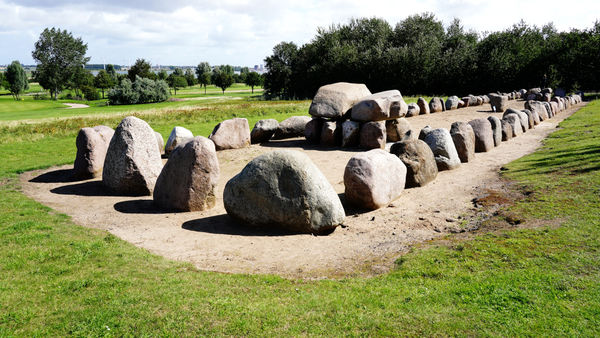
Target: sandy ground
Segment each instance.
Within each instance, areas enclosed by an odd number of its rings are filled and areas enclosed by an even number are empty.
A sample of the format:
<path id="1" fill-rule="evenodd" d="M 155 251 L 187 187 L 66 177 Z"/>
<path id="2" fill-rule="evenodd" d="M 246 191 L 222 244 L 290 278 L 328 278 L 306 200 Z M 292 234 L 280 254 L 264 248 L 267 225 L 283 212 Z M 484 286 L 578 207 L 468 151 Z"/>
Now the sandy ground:
<path id="1" fill-rule="evenodd" d="M 69 106 L 65 109 L 76 109 L 85 108 L 89 108 L 89 105 L 77 103 L 64 103 L 62 104 Z"/>
<path id="2" fill-rule="evenodd" d="M 456 231 L 461 220 L 476 212 L 471 199 L 490 189 L 501 189 L 502 185 L 498 173 L 501 166 L 535 150 L 544 138 L 555 129 L 558 123 L 583 105 L 577 105 L 515 138 L 486 153 L 477 153 L 474 162 L 463 164 L 456 170 L 440 172 L 436 180 L 425 187 L 408 189 L 388 207 L 369 212 L 362 212 L 348 208 L 346 221 L 332 233 L 326 236 L 261 232 L 248 229 L 232 221 L 225 212 L 221 198 L 214 209 L 203 212 L 177 213 L 164 213 L 154 208 L 150 197 L 125 197 L 108 195 L 98 180 L 74 182 L 69 180 L 71 166 L 24 173 L 21 177 L 22 189 L 26 195 L 60 212 L 70 215 L 75 223 L 88 227 L 104 229 L 138 246 L 171 259 L 191 262 L 200 269 L 220 272 L 274 274 L 288 277 L 312 278 L 369 275 L 385 272 L 393 266 L 393 261 L 414 244 Z M 221 175 L 217 196 L 222 196 L 224 184 L 242 169 L 248 161 L 260 154 L 282 147 L 306 152 L 325 175 L 343 200 L 343 174 L 346 163 L 358 150 L 338 149 L 325 149 L 306 145 L 304 141 L 296 139 L 257 145 L 244 149 L 222 151 L 218 153 L 221 169 Z M 491 116 L 488 105 L 408 118 L 416 134 L 425 125 L 449 128 L 452 122 Z M 523 101 L 510 101 L 510 107 L 523 109 Z"/>

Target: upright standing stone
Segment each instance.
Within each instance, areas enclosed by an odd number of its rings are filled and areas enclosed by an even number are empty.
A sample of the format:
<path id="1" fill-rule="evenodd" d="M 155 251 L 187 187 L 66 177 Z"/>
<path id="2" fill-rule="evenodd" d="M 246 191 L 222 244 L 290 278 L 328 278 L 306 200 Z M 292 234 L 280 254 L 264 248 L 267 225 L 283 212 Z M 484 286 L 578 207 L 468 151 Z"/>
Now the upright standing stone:
<path id="1" fill-rule="evenodd" d="M 108 148 L 104 164 L 102 181 L 105 186 L 117 194 L 132 195 L 150 195 L 154 188 L 156 180 L 162 169 L 162 160 L 156 145 L 156 137 L 151 127 L 144 120 L 131 116 L 123 119 L 117 128 Z"/>
<path id="2" fill-rule="evenodd" d="M 472 127 L 475 134 L 475 152 L 487 152 L 494 148 L 494 138 L 491 124 L 488 120 L 484 118 L 479 118 L 481 119 L 476 119 L 469 122 Z"/>
<path id="3" fill-rule="evenodd" d="M 327 147 L 333 147 L 341 145 L 342 130 L 341 123 L 333 121 L 328 121 L 324 122 L 322 127 L 320 145 Z"/>
<path id="4" fill-rule="evenodd" d="M 503 118 L 508 115 L 512 114 L 517 116 L 518 117 L 522 127 L 522 131 L 525 132 L 529 129 L 529 119 L 527 115 L 523 112 L 515 109 L 509 108 L 504 112 L 503 117 Z"/>
<path id="5" fill-rule="evenodd" d="M 249 146 L 251 140 L 248 120 L 244 118 L 234 118 L 232 119 L 226 120 L 218 124 L 213 130 L 209 137 L 215 144 L 216 150 L 237 149 L 247 147 Z"/>
<path id="6" fill-rule="evenodd" d="M 410 117 L 417 116 L 420 114 L 420 107 L 415 103 L 412 103 L 408 104 L 408 109 L 406 115 L 406 117 Z"/>
<path id="7" fill-rule="evenodd" d="M 387 134 L 386 129 L 385 122 L 381 121 L 376 122 L 369 122 L 362 125 L 360 132 L 360 147 L 364 149 L 381 149 L 385 148 Z"/>
<path id="8" fill-rule="evenodd" d="M 407 188 L 424 186 L 435 179 L 438 173 L 436 161 L 433 153 L 431 149 L 424 141 L 408 136 L 402 140 L 393 144 L 391 147 L 390 152 L 398 157 L 405 165 L 407 169 L 406 182 L 405 187 Z"/>
<path id="9" fill-rule="evenodd" d="M 277 129 L 279 124 L 277 120 L 273 119 L 264 119 L 258 121 L 254 126 L 250 134 L 251 143 L 254 144 L 266 142 L 270 140 Z"/>
<path id="10" fill-rule="evenodd" d="M 310 116 L 321 117 L 333 119 L 342 117 L 359 101 L 364 97 L 371 95 L 371 93 L 364 84 L 358 84 L 342 82 L 338 82 L 320 87 L 313 100 L 309 109 Z"/>
<path id="11" fill-rule="evenodd" d="M 308 142 L 318 144 L 321 140 L 321 133 L 325 120 L 321 118 L 317 117 L 312 119 L 305 125 L 305 129 L 304 136 Z"/>
<path id="12" fill-rule="evenodd" d="M 357 121 L 362 122 L 379 121 L 400 118 L 406 115 L 408 107 L 398 90 L 390 90 L 387 91 L 376 93 L 363 98 L 352 107 L 351 115 L 351 119 Z"/>
<path id="13" fill-rule="evenodd" d="M 407 132 L 411 130 L 411 126 L 409 122 L 408 122 L 406 118 L 398 118 L 400 119 L 389 120 L 385 121 L 386 127 L 386 136 L 387 134 L 386 142 L 395 142 L 400 140 L 404 137 Z"/>
<path id="14" fill-rule="evenodd" d="M 158 150 L 159 148 L 159 152 L 161 155 L 164 154 L 164 149 L 165 145 L 164 140 L 161 134 L 157 132 L 155 132 L 156 139 Z"/>
<path id="15" fill-rule="evenodd" d="M 503 120 L 505 120 L 511 125 L 512 131 L 512 136 L 515 137 L 519 136 L 519 135 L 523 134 L 523 128 L 521 124 L 521 122 L 517 114 L 509 114 L 505 116 L 504 115 Z"/>
<path id="16" fill-rule="evenodd" d="M 503 95 L 491 95 L 489 96 L 490 100 L 490 104 L 492 108 L 493 111 L 498 112 L 504 112 L 508 107 L 508 97 Z"/>
<path id="17" fill-rule="evenodd" d="M 487 118 L 490 123 L 492 128 L 494 144 L 496 147 L 499 146 L 502 141 L 502 127 L 501 122 L 499 118 L 495 116 L 488 116 L 488 118 Z"/>
<path id="18" fill-rule="evenodd" d="M 441 112 L 444 110 L 443 101 L 438 97 L 434 97 L 430 100 L 429 104 L 430 112 L 433 113 Z"/>
<path id="19" fill-rule="evenodd" d="M 501 122 L 502 141 L 507 141 L 511 139 L 512 139 L 513 135 L 512 125 L 506 120 L 502 119 Z"/>
<path id="20" fill-rule="evenodd" d="M 444 128 L 433 129 L 427 126 L 421 130 L 421 132 L 418 138 L 423 140 L 431 149 L 434 155 L 437 165 L 438 171 L 451 170 L 457 168 L 461 162 L 455 147 L 451 136 L 448 130 Z"/>
<path id="21" fill-rule="evenodd" d="M 360 124 L 355 121 L 347 120 L 342 123 L 342 147 L 354 147 L 359 145 L 360 135 Z"/>
<path id="22" fill-rule="evenodd" d="M 454 122 L 451 126 L 450 133 L 457 152 L 460 159 L 462 163 L 473 161 L 475 154 L 475 135 L 472 128 L 470 124 L 463 122 Z"/>
<path id="23" fill-rule="evenodd" d="M 80 130 L 76 139 L 77 154 L 74 163 L 73 177 L 82 179 L 96 177 L 101 174 L 109 144 L 114 132 L 112 128 L 105 126 L 98 126 L 91 128 L 87 127 Z"/>
<path id="24" fill-rule="evenodd" d="M 216 200 L 215 189 L 220 175 L 220 171 L 214 143 L 206 137 L 198 136 L 185 144 L 174 150 L 162 170 L 157 180 L 153 196 L 154 202 L 159 206 L 166 209 L 172 209 L 184 211 L 197 211 L 204 210 L 214 207 Z"/>
<path id="25" fill-rule="evenodd" d="M 445 107 L 447 111 L 457 109 L 459 104 L 460 99 L 456 96 L 449 96 L 445 103 Z"/>
<path id="26" fill-rule="evenodd" d="M 345 196 L 346 201 L 361 208 L 374 210 L 386 206 L 401 195 L 405 185 L 406 175 L 407 168 L 398 157 L 380 149 L 376 149 L 357 154 L 350 159 L 345 168 L 344 174 Z"/>
<path id="27" fill-rule="evenodd" d="M 429 105 L 426 100 L 422 97 L 419 97 L 417 101 L 417 105 L 419 106 L 420 112 L 421 115 L 428 114 L 430 114 L 430 109 Z"/>
<path id="28" fill-rule="evenodd" d="M 194 137 L 191 131 L 183 127 L 177 126 L 174 127 L 169 136 L 165 149 L 165 154 L 169 155 L 178 145 L 183 144 L 188 141 Z"/>
<path id="29" fill-rule="evenodd" d="M 240 173 L 229 180 L 224 189 L 223 200 L 226 211 L 230 216 L 244 224 L 255 227 L 265 227 L 283 229 L 297 232 L 321 234 L 332 230 L 345 220 L 345 212 L 338 195 L 322 173 L 303 152 L 284 150 L 277 150 L 259 156 L 248 163 Z"/>

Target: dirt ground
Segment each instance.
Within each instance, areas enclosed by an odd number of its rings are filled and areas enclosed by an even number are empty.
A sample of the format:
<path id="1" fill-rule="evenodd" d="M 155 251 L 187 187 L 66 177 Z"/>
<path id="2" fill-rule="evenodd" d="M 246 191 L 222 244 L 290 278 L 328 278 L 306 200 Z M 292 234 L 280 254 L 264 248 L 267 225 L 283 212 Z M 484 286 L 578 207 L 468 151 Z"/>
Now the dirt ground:
<path id="1" fill-rule="evenodd" d="M 22 189 L 26 195 L 60 212 L 70 215 L 75 223 L 88 227 L 104 229 L 121 238 L 149 251 L 171 259 L 191 262 L 199 269 L 219 272 L 273 274 L 294 278 L 327 278 L 383 273 L 393 267 L 393 262 L 413 244 L 435 238 L 458 230 L 476 211 L 471 200 L 488 190 L 503 189 L 498 173 L 501 166 L 534 151 L 545 137 L 555 129 L 558 123 L 583 105 L 579 104 L 569 109 L 520 136 L 502 144 L 489 152 L 476 154 L 474 161 L 463 164 L 456 170 L 440 172 L 436 180 L 425 187 L 408 189 L 388 207 L 369 212 L 362 212 L 348 208 L 346 221 L 331 234 L 324 236 L 262 232 L 249 229 L 232 221 L 226 214 L 221 197 L 217 201 L 215 208 L 202 212 L 163 213 L 153 206 L 151 197 L 133 197 L 111 196 L 103 189 L 99 179 L 75 182 L 69 180 L 71 165 L 24 173 L 21 177 Z M 279 147 L 304 151 L 323 172 L 343 200 L 343 174 L 346 163 L 358 150 L 309 146 L 301 139 L 295 139 L 218 152 L 221 174 L 217 196 L 221 196 L 226 182 L 243 168 L 254 157 Z M 466 121 L 491 115 L 502 116 L 488 111 L 489 105 L 407 118 L 417 134 L 426 125 L 449 128 L 454 121 Z M 523 109 L 524 101 L 510 101 L 510 107 Z"/>

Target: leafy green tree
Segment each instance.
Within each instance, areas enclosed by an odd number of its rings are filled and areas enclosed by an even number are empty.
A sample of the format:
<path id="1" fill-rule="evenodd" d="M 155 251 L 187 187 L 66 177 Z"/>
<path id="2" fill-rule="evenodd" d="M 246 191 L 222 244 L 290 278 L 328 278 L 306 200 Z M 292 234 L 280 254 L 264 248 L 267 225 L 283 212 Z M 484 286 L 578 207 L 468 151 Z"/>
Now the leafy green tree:
<path id="1" fill-rule="evenodd" d="M 262 80 L 263 80 L 262 76 L 256 72 L 250 72 L 246 75 L 244 83 L 252 88 L 252 93 L 254 92 L 254 88 L 255 86 L 259 86 L 262 84 Z"/>
<path id="2" fill-rule="evenodd" d="M 157 76 L 159 80 L 163 80 L 167 81 L 166 80 L 168 77 L 168 73 L 165 71 L 167 70 L 161 69 L 158 74 Z"/>
<path id="3" fill-rule="evenodd" d="M 156 75 L 151 69 L 151 64 L 143 58 L 141 59 L 137 59 L 135 63 L 130 68 L 127 75 L 131 82 L 135 82 L 136 78 L 138 77 L 142 78 L 146 78 L 154 80 L 158 77 Z"/>
<path id="4" fill-rule="evenodd" d="M 97 88 L 101 89 L 102 95 L 103 100 L 104 98 L 104 93 L 105 89 L 107 89 L 112 88 L 115 84 L 115 82 L 112 77 L 108 72 L 104 70 L 100 70 L 96 76 L 94 80 L 94 84 Z"/>
<path id="5" fill-rule="evenodd" d="M 266 58 L 265 63 L 268 70 L 268 75 L 265 79 L 264 87 L 265 91 L 268 96 L 281 96 L 285 98 L 292 98 L 294 91 L 292 87 L 292 78 L 293 64 L 298 54 L 298 47 L 292 42 L 281 42 L 273 48 L 273 55 Z"/>
<path id="6" fill-rule="evenodd" d="M 198 83 L 202 86 L 204 86 L 205 92 L 206 95 L 206 87 L 211 84 L 211 80 L 212 70 L 208 62 L 200 62 L 196 68 L 196 73 L 198 81 Z"/>
<path id="7" fill-rule="evenodd" d="M 0 90 L 3 87 L 7 88 L 8 86 L 8 84 L 4 82 L 6 81 L 5 78 L 5 74 L 4 72 L 0 72 Z"/>
<path id="8" fill-rule="evenodd" d="M 249 68 L 247 67 L 242 67 L 240 70 L 240 83 L 245 83 L 246 79 L 246 77 L 250 72 Z"/>
<path id="9" fill-rule="evenodd" d="M 56 100 L 58 92 L 64 89 L 70 81 L 73 74 L 76 70 L 83 67 L 89 60 L 85 55 L 87 51 L 87 44 L 83 43 L 82 38 L 74 38 L 70 32 L 54 28 L 49 29 L 47 27 L 41 34 L 31 55 L 37 64 L 36 79 L 43 88 L 50 91 L 51 94 Z"/>
<path id="10" fill-rule="evenodd" d="M 82 92 L 82 87 L 89 87 L 93 86 L 94 82 L 94 78 L 90 71 L 87 70 L 83 68 L 74 68 L 68 83 L 67 87 L 74 90 L 76 97 L 81 98 L 83 97 Z"/>
<path id="11" fill-rule="evenodd" d="M 229 73 L 227 69 L 223 69 L 225 70 L 220 70 L 215 74 L 213 76 L 213 83 L 218 87 L 222 89 L 223 95 L 225 91 L 225 90 L 231 86 L 234 82 L 233 75 Z"/>
<path id="12" fill-rule="evenodd" d="M 113 64 L 107 64 L 106 67 L 106 72 L 112 79 L 113 83 L 115 83 L 115 85 L 118 81 L 118 75 Z"/>
<path id="13" fill-rule="evenodd" d="M 197 83 L 196 80 L 194 73 L 195 72 L 191 70 L 193 69 L 187 68 L 184 75 L 188 84 L 188 86 L 193 86 Z"/>
<path id="14" fill-rule="evenodd" d="M 5 77 L 8 85 L 8 88 L 7 88 L 15 100 L 20 99 L 20 94 L 29 88 L 27 77 L 26 73 L 21 65 L 18 61 L 13 61 L 7 68 Z"/>
<path id="15" fill-rule="evenodd" d="M 167 79 L 168 86 L 174 89 L 174 95 L 177 95 L 177 90 L 183 88 L 185 88 L 188 84 L 187 80 L 186 80 L 185 76 L 182 75 L 182 73 L 181 69 L 177 68 L 173 73 L 171 73 Z"/>

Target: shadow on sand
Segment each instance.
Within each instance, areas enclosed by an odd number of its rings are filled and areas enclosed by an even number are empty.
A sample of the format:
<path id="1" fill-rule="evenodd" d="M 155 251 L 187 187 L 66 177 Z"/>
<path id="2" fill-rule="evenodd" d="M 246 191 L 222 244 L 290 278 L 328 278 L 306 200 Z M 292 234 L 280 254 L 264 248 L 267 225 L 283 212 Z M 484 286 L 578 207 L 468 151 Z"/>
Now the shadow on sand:
<path id="1" fill-rule="evenodd" d="M 300 233 L 270 228 L 254 228 L 241 225 L 225 213 L 220 215 L 213 216 L 187 221 L 182 224 L 182 228 L 188 230 L 192 231 L 227 235 L 264 237 L 275 236 L 282 236 L 299 235 Z"/>
<path id="2" fill-rule="evenodd" d="M 86 180 L 84 179 L 73 178 L 73 169 L 60 169 L 44 173 L 29 180 L 29 182 L 36 183 L 67 183 L 81 181 Z"/>
<path id="3" fill-rule="evenodd" d="M 166 214 L 175 212 L 177 211 L 166 210 L 162 209 L 154 204 L 154 201 L 151 199 L 138 199 L 136 200 L 132 200 L 119 202 L 114 204 L 114 209 L 120 213 L 131 214 Z"/>

